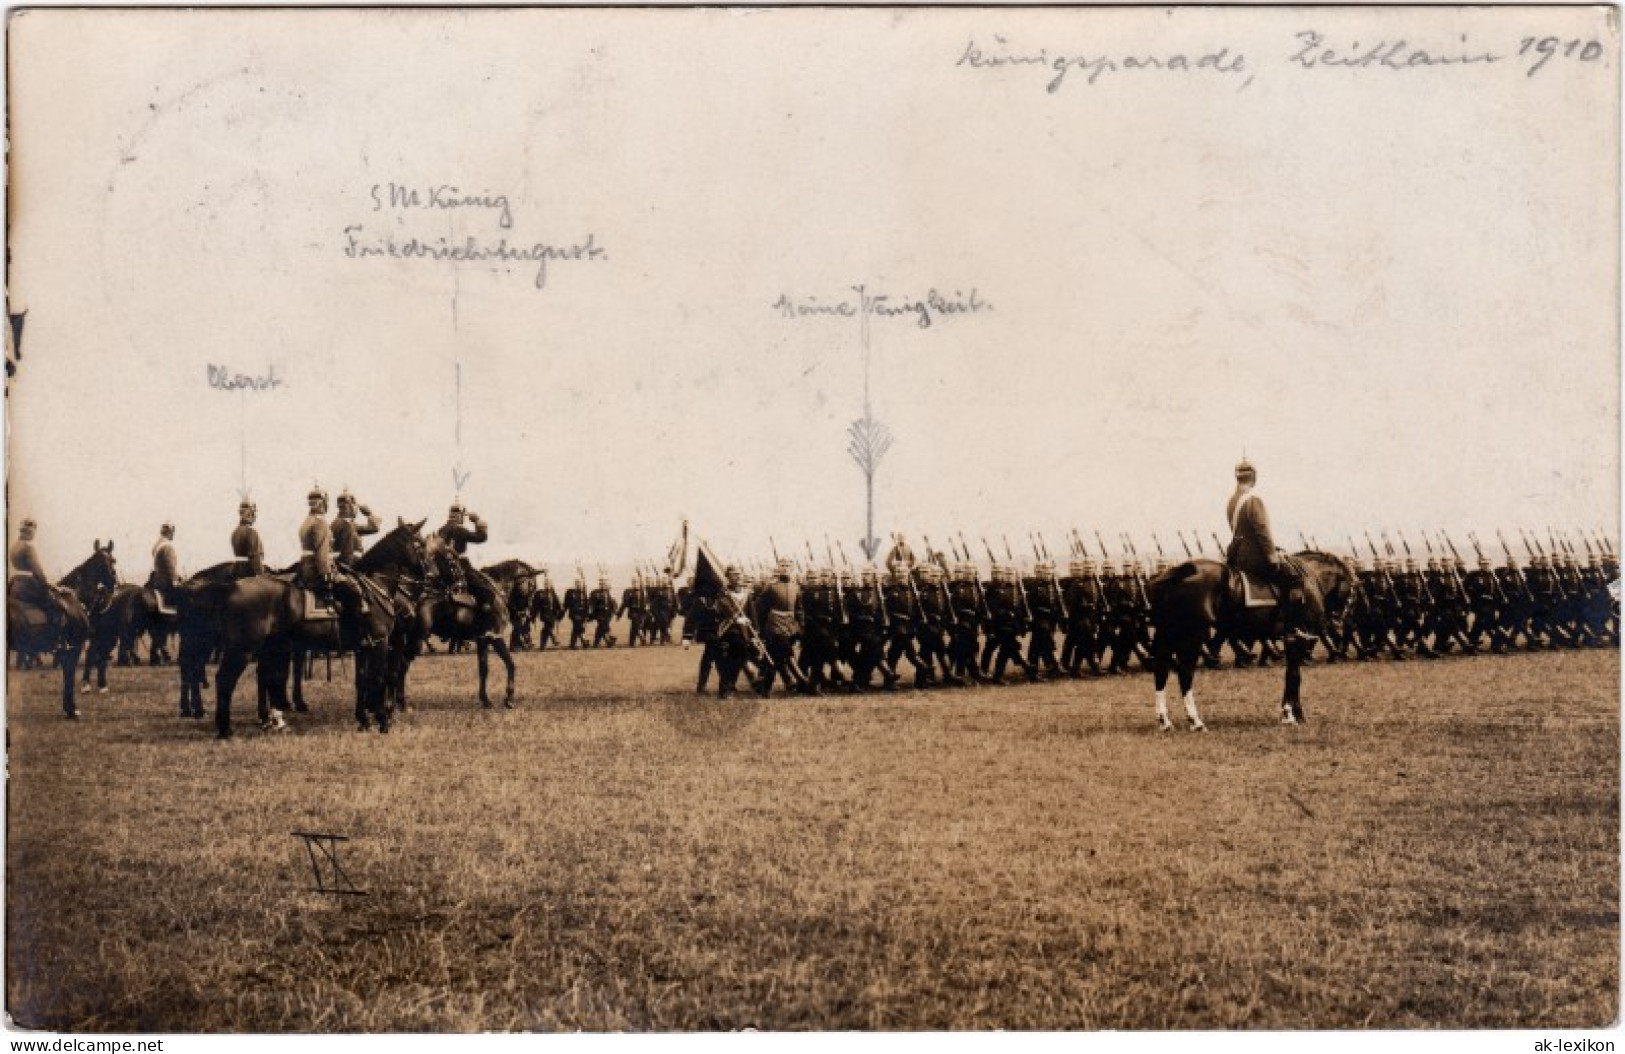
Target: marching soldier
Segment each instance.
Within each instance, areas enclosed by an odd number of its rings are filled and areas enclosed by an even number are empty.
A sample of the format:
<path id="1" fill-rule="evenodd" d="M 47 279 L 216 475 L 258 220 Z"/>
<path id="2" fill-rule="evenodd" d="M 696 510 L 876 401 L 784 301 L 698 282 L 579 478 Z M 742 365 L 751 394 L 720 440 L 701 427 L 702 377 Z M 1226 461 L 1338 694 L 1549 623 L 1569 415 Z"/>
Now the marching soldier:
<path id="1" fill-rule="evenodd" d="M 1318 629 L 1325 622 L 1322 600 L 1317 590 L 1305 578 L 1300 568 L 1277 549 L 1272 537 L 1268 515 L 1262 499 L 1255 491 L 1256 469 L 1244 458 L 1235 468 L 1237 487 L 1227 504 L 1226 516 L 1232 531 L 1232 539 L 1226 553 L 1226 562 L 1231 566 L 1255 575 L 1280 587 L 1280 615 L 1285 635 L 1312 643 L 1318 639 Z"/>
<path id="2" fill-rule="evenodd" d="M 556 647 L 558 643 L 555 634 L 555 627 L 563 612 L 563 608 L 558 594 L 550 579 L 548 570 L 544 565 L 539 572 L 536 592 L 532 599 L 532 608 L 537 626 L 537 634 L 536 645 L 538 650 L 545 650 L 550 640 Z"/>
<path id="3" fill-rule="evenodd" d="M 949 630 L 948 652 L 951 675 L 964 683 L 986 681 L 977 663 L 978 636 L 984 608 L 983 593 L 975 564 L 968 561 L 955 563 L 948 592 L 953 620 Z"/>
<path id="4" fill-rule="evenodd" d="M 584 576 L 579 570 L 573 586 L 566 591 L 563 601 L 565 612 L 571 622 L 570 650 L 586 647 L 585 626 L 589 616 L 588 601 L 589 594 Z"/>
<path id="5" fill-rule="evenodd" d="M 1004 677 L 1008 664 L 1015 663 L 1030 680 L 1036 680 L 1036 669 L 1022 656 L 1020 638 L 1027 628 L 1027 615 L 1024 609 L 1015 569 L 1008 565 L 995 563 L 992 570 L 993 578 L 985 593 L 985 603 L 988 611 L 989 641 L 994 651 L 994 663 L 989 675 L 992 684 L 1005 685 Z"/>
<path id="6" fill-rule="evenodd" d="M 615 646 L 616 641 L 610 632 L 612 621 L 615 617 L 616 607 L 608 577 L 601 577 L 597 588 L 588 596 L 588 617 L 596 622 L 595 633 L 591 647 L 596 648 L 601 645 L 611 648 Z"/>
<path id="7" fill-rule="evenodd" d="M 1027 659 L 1029 667 L 1029 679 L 1036 680 L 1041 672 L 1054 679 L 1061 671 L 1056 655 L 1054 636 L 1060 621 L 1060 597 L 1055 585 L 1055 570 L 1052 562 L 1040 561 L 1035 566 L 1035 574 L 1026 580 L 1024 596 L 1030 616 L 1030 630 Z"/>
<path id="8" fill-rule="evenodd" d="M 874 673 L 877 669 L 882 675 L 884 691 L 895 691 L 897 675 L 885 658 L 886 605 L 878 580 L 878 571 L 871 566 L 862 571 L 860 580 L 844 590 L 846 609 L 844 613 L 847 629 L 845 658 L 852 672 L 848 690 L 855 693 L 869 688 Z"/>
<path id="9" fill-rule="evenodd" d="M 794 663 L 794 646 L 802 630 L 796 614 L 802 597 L 800 587 L 792 579 L 793 564 L 787 560 L 780 560 L 773 580 L 764 586 L 757 597 L 756 612 L 766 647 L 767 661 L 756 690 L 763 698 L 770 694 L 775 677 L 782 678 L 787 689 L 806 692 L 808 683 Z"/>
<path id="10" fill-rule="evenodd" d="M 842 621 L 842 607 L 834 573 L 826 568 L 809 572 L 807 583 L 801 592 L 798 620 L 802 628 L 802 641 L 799 657 L 799 666 L 809 686 L 810 694 L 821 694 L 826 685 L 833 687 L 845 682 L 837 667 L 839 656 L 839 638 Z"/>
<path id="11" fill-rule="evenodd" d="M 618 618 L 624 616 L 629 620 L 628 648 L 635 648 L 648 627 L 648 599 L 641 572 L 635 572 L 634 583 L 624 590 L 619 608 L 614 617 Z"/>
<path id="12" fill-rule="evenodd" d="M 906 658 L 914 670 L 915 686 L 921 688 L 926 687 L 934 677 L 932 669 L 922 659 L 915 643 L 917 615 L 910 569 L 912 553 L 908 553 L 908 560 L 899 555 L 890 566 L 889 578 L 881 589 L 886 611 L 886 662 L 895 672 L 900 658 Z M 899 535 L 894 552 L 907 551 Z"/>
<path id="13" fill-rule="evenodd" d="M 955 620 L 952 613 L 953 601 L 943 577 L 943 570 L 937 563 L 928 561 L 916 566 L 915 573 L 919 581 L 915 598 L 918 615 L 916 634 L 919 645 L 919 653 L 928 671 L 934 671 L 940 663 L 942 683 L 952 686 L 963 686 L 966 682 L 953 672 L 947 636 Z"/>
<path id="14" fill-rule="evenodd" d="M 235 558 L 233 572 L 237 578 L 258 576 L 265 573 L 263 546 L 255 524 L 257 516 L 257 507 L 254 502 L 245 498 L 239 504 L 239 523 L 231 535 L 231 548 Z"/>

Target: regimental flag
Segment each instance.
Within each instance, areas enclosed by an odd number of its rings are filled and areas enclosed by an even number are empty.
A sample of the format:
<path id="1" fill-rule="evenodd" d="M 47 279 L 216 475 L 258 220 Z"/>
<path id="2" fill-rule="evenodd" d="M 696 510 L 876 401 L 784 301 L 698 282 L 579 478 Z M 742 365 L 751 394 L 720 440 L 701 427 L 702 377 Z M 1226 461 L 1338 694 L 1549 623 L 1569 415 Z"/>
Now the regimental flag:
<path id="1" fill-rule="evenodd" d="M 715 556 L 706 543 L 702 541 L 697 544 L 693 576 L 691 587 L 696 596 L 709 597 L 720 596 L 726 589 L 725 564 Z"/>
<path id="2" fill-rule="evenodd" d="M 680 537 L 671 545 L 666 558 L 666 566 L 667 572 L 674 580 L 681 576 L 686 567 L 688 543 L 688 522 L 685 518 L 682 522 Z"/>

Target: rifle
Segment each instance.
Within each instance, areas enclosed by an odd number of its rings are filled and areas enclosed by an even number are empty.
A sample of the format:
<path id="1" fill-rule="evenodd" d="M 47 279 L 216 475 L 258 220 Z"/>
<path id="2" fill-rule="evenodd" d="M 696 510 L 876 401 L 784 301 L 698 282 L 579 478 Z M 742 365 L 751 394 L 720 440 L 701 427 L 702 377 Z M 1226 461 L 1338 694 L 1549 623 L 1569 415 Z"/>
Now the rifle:
<path id="1" fill-rule="evenodd" d="M 1210 535 L 1215 543 L 1217 558 L 1223 561 L 1226 550 L 1220 542 L 1216 532 L 1210 530 Z"/>
<path id="2" fill-rule="evenodd" d="M 1151 535 L 1159 556 L 1159 561 L 1166 562 L 1166 558 L 1164 552 L 1157 534 L 1153 531 Z"/>
<path id="3" fill-rule="evenodd" d="M 1189 545 L 1184 538 L 1182 530 L 1178 530 L 1176 533 L 1186 554 L 1188 559 L 1193 559 L 1194 557 Z"/>
<path id="4" fill-rule="evenodd" d="M 1064 595 L 1053 560 L 1049 558 L 1047 545 L 1043 545 L 1043 540 L 1040 533 L 1039 542 L 1044 552 L 1046 560 L 1050 563 L 1051 569 L 1050 573 L 1052 585 L 1055 591 L 1055 596 L 1058 608 L 1063 620 L 1067 622 L 1071 621 Z"/>

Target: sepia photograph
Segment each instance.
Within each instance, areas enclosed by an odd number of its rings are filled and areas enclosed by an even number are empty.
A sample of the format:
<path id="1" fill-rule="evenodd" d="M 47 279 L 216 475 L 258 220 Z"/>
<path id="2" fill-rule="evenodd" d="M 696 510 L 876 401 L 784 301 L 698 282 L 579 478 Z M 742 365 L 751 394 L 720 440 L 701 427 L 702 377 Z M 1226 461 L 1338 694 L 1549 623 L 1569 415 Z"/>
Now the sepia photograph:
<path id="1" fill-rule="evenodd" d="M 1492 1033 L 1613 1034 L 1620 1001 L 1620 32 L 1618 7 L 1614 6 L 14 8 L 7 19 L 5 1011 L 11 1036 L 832 1032 Z"/>

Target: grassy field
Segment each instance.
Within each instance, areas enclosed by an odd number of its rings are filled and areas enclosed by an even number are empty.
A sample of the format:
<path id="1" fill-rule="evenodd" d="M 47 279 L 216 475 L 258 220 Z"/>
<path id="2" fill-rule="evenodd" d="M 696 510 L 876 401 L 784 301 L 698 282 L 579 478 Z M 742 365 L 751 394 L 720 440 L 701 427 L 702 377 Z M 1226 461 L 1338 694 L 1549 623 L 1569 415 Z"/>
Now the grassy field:
<path id="1" fill-rule="evenodd" d="M 1307 728 L 1278 727 L 1279 671 L 1202 673 L 1196 686 L 1209 734 L 1155 733 L 1149 677 L 818 700 L 698 699 L 691 692 L 696 653 L 669 649 L 521 655 L 517 711 L 478 710 L 472 656 L 426 658 L 413 671 L 418 709 L 387 736 L 356 734 L 343 687 L 320 683 L 291 734 L 259 734 L 245 709 L 236 741 L 215 743 L 211 723 L 179 719 L 171 670 L 113 670 L 113 692 L 84 698 L 85 721 L 62 720 L 52 672 L 10 676 L 6 1003 L 19 1024 L 79 1031 L 604 1029 L 1600 1027 L 1614 1020 L 1619 979 L 1619 655 L 1610 651 L 1310 668 L 1306 678 Z M 345 868 L 368 897 L 318 895 L 296 829 L 346 833 Z"/>

